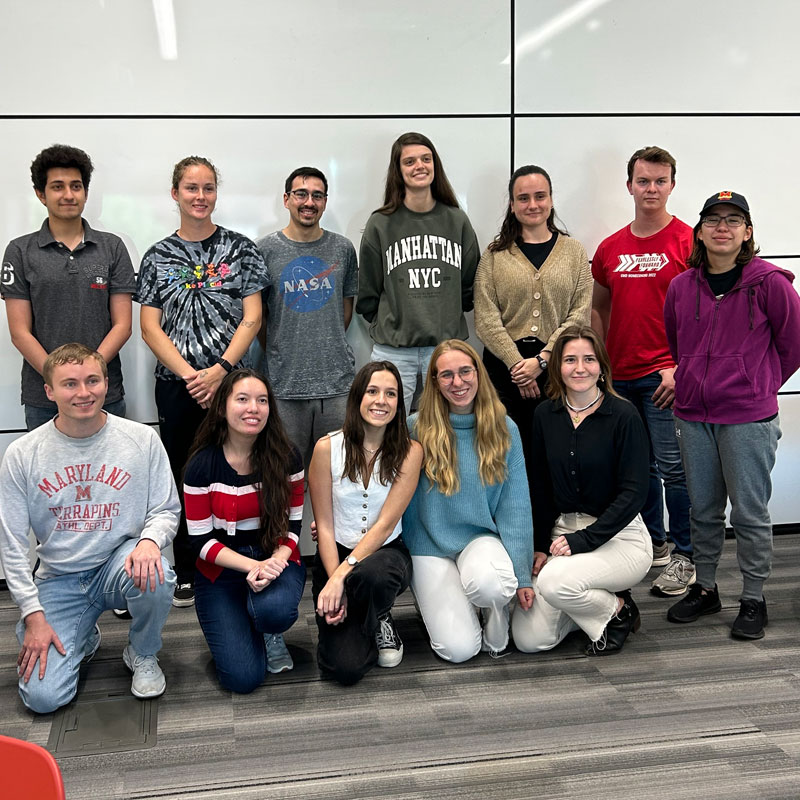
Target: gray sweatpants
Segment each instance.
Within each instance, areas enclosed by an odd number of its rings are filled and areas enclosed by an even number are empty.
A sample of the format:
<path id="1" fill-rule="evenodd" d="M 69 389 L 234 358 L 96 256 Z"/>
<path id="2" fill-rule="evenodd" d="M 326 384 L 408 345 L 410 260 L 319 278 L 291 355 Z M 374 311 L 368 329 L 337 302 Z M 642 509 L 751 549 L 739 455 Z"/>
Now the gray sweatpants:
<path id="1" fill-rule="evenodd" d="M 721 424 L 690 422 L 676 418 L 676 430 L 684 466 L 691 505 L 690 522 L 697 582 L 705 588 L 713 588 L 716 581 L 716 571 L 724 545 L 726 504 L 729 497 L 732 509 L 730 518 L 737 544 L 737 557 L 743 580 L 742 598 L 761 600 L 763 585 L 770 573 L 772 556 L 772 527 L 768 507 L 772 491 L 771 474 L 781 433 L 778 417 L 769 421 L 738 424 Z"/>
<path id="2" fill-rule="evenodd" d="M 287 400 L 276 398 L 279 414 L 288 435 L 303 457 L 304 467 L 307 471 L 315 444 L 323 436 L 342 427 L 346 410 L 347 394 L 321 399 L 293 399 Z"/>

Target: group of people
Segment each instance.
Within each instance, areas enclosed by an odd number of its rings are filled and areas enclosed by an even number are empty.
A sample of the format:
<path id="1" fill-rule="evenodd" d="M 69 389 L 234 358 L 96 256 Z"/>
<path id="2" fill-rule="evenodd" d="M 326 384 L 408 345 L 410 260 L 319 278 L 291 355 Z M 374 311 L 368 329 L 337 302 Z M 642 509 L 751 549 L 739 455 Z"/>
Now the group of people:
<path id="1" fill-rule="evenodd" d="M 223 688 L 251 693 L 266 676 L 294 666 L 283 636 L 296 619 L 306 576 L 298 548 L 306 477 L 318 546 L 311 577 L 321 671 L 344 684 L 353 684 L 376 665 L 394 668 L 403 658 L 403 645 L 391 612 L 397 596 L 410 586 L 435 654 L 453 662 L 508 652 L 510 633 L 521 652 L 549 650 L 575 629 L 585 631 L 589 657 L 618 652 L 641 619 L 630 590 L 655 566 L 665 567 L 652 583 L 653 593 L 681 598 L 667 612 L 672 622 L 689 622 L 722 609 L 715 581 L 729 498 L 744 588 L 733 636 L 760 639 L 768 620 L 763 590 L 771 559 L 770 478 L 779 436 L 777 392 L 800 365 L 800 304 L 790 273 L 758 258 L 748 202 L 736 192 L 718 192 L 705 202 L 693 231 L 665 209 L 675 182 L 675 160 L 661 147 L 642 148 L 629 159 L 627 185 L 636 206 L 633 222 L 601 243 L 592 261 L 556 218 L 550 175 L 531 164 L 513 172 L 502 228 L 483 254 L 430 139 L 407 132 L 392 147 L 383 203 L 368 219 L 357 258 L 352 242 L 320 226 L 328 195 L 327 177 L 313 166 L 295 169 L 284 184 L 288 226 L 256 242 L 212 222 L 219 177 L 212 162 L 194 155 L 175 164 L 171 192 L 181 217 L 178 230 L 146 251 L 137 277 L 121 239 L 91 229 L 82 216 L 93 165 L 85 152 L 59 144 L 41 152 L 32 165 L 33 188 L 49 214 L 40 231 L 10 242 L 4 258 L 2 288 L 12 340 L 23 356 L 22 399 L 30 432 L 9 446 L 0 469 L 0 556 L 8 585 L 20 609 L 20 695 L 33 711 L 51 711 L 74 697 L 80 664 L 100 647 L 99 615 L 108 609 L 132 619 L 124 655 L 136 697 L 156 697 L 166 688 L 157 657 L 169 605 L 194 606 Z M 118 352 L 131 334 L 132 299 L 139 301 L 142 338 L 157 357 L 155 391 L 161 439 L 126 416 Z M 355 310 L 367 321 L 373 343 L 372 360 L 357 372 L 345 334 Z M 466 341 L 472 303 L 482 356 Z M 37 537 L 37 566 L 31 574 L 28 528 Z M 251 345 L 259 332 L 265 358 L 253 366 Z M 174 568 L 161 554 L 172 541 Z"/>

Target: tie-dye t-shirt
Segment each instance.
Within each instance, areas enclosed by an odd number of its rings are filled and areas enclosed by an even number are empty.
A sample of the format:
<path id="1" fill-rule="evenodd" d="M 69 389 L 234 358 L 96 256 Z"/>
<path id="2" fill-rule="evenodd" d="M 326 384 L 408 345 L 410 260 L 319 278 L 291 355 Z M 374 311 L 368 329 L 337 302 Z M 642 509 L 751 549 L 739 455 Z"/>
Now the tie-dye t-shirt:
<path id="1" fill-rule="evenodd" d="M 144 255 L 138 277 L 135 299 L 140 304 L 162 309 L 162 328 L 184 358 L 196 370 L 212 366 L 228 346 L 242 318 L 242 299 L 262 290 L 269 282 L 266 266 L 255 244 L 245 236 L 218 226 L 213 235 L 199 242 L 187 241 L 173 234 L 152 246 Z M 157 362 L 155 374 L 158 379 L 179 380 L 169 369 Z"/>

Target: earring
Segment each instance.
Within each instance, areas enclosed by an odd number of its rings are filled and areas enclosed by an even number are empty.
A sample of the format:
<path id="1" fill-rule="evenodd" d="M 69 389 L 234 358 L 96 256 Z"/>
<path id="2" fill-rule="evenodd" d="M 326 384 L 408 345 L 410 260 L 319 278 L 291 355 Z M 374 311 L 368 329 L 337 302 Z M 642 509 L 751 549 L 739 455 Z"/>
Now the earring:
<path id="1" fill-rule="evenodd" d="M 599 377 L 599 382 L 604 384 L 606 379 L 604 374 L 602 372 Z"/>

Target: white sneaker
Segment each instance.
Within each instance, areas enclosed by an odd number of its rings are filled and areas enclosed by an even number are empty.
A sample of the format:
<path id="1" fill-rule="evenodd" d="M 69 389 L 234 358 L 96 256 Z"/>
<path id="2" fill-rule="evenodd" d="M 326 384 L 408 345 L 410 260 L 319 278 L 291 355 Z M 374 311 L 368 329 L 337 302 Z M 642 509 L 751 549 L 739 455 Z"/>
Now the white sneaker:
<path id="1" fill-rule="evenodd" d="M 661 596 L 675 596 L 683 594 L 696 580 L 695 567 L 689 557 L 679 553 L 673 552 L 670 562 L 659 576 L 652 582 L 651 593 Z"/>
<path id="2" fill-rule="evenodd" d="M 267 668 L 270 673 L 276 674 L 293 669 L 294 663 L 286 645 L 282 634 L 264 634 L 264 638 L 267 658 Z"/>
<path id="3" fill-rule="evenodd" d="M 126 666 L 133 674 L 131 689 L 133 695 L 142 699 L 149 699 L 157 697 L 164 693 L 166 685 L 165 676 L 158 664 L 158 660 L 155 655 L 147 656 L 138 655 L 130 643 L 123 650 L 123 660 Z"/>

